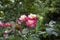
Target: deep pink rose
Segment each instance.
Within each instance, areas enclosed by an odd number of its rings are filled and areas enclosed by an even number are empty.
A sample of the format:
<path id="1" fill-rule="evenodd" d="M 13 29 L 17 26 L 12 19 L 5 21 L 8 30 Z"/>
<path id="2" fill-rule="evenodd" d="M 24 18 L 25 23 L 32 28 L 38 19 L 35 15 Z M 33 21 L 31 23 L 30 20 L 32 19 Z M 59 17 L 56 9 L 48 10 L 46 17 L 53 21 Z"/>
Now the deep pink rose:
<path id="1" fill-rule="evenodd" d="M 36 25 L 36 21 L 34 20 L 30 20 L 26 21 L 26 26 L 29 27 L 35 27 Z"/>
<path id="2" fill-rule="evenodd" d="M 0 26 L 5 27 L 5 23 L 0 21 Z"/>

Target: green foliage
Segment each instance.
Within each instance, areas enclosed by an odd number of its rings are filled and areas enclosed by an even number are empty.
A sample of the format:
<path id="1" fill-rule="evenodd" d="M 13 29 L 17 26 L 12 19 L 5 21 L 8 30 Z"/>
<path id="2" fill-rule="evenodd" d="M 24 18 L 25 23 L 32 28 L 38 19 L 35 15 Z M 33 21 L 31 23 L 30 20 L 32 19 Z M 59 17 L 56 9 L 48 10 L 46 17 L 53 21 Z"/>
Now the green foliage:
<path id="1" fill-rule="evenodd" d="M 11 20 L 15 21 L 19 18 L 21 14 L 27 14 L 27 15 L 31 13 L 34 13 L 38 15 L 39 19 L 37 22 L 36 29 L 33 31 L 30 32 L 32 33 L 38 33 L 38 31 L 46 31 L 44 30 L 48 27 L 44 25 L 47 21 L 47 24 L 51 19 L 49 18 L 51 17 L 52 17 L 51 15 L 54 13 L 54 14 L 57 13 L 55 14 L 60 14 L 60 0 L 0 0 L 0 17 L 5 18 L 2 20 L 6 22 L 9 21 L 13 21 Z M 40 39 L 36 37 L 36 38 L 31 37 L 29 33 L 27 34 L 29 34 L 28 37 L 23 37 L 21 36 L 22 34 L 19 36 L 17 36 L 16 35 L 17 32 L 14 34 L 15 36 L 11 35 L 12 36 L 8 36 L 10 37 L 5 40 L 39 40 Z M 60 34 L 59 30 L 60 28 L 60 23 L 57 23 L 55 26 L 56 32 L 58 32 Z M 9 29 L 7 28 L 6 27 L 3 31 L 2 29 L 4 29 L 0 27 L 0 36 L 2 36 L 5 29 Z M 25 27 L 24 23 L 23 25 L 22 23 L 23 29 Z M 46 33 L 44 33 L 43 36 L 46 37 Z M 5 39 L 1 37 L 0 39 L 3 40 Z M 60 20 L 58 18 L 59 22 L 60 22 Z M 50 16 L 50 17 L 49 17 L 49 14 Z M 60 18 L 60 17 L 59 16 L 59 18 Z M 35 32 L 35 31 L 36 31 L 37 32 Z M 40 35 L 39 34 L 39 36 L 40 36 Z M 27 38 L 28 39 L 26 39 L 26 38 Z"/>
<path id="2" fill-rule="evenodd" d="M 56 32 L 57 32 L 60 37 L 60 31 L 59 33 L 60 29 L 60 22 L 59 21 L 55 24 L 55 28 L 54 26 Z"/>
<path id="3" fill-rule="evenodd" d="M 21 14 L 25 14 L 34 13 L 41 15 L 44 17 L 47 17 L 45 15 L 50 12 L 52 13 L 53 12 L 59 13 L 60 8 L 59 3 L 60 5 L 60 1 L 58 0 L 59 1 L 55 0 L 0 0 L 0 6 L 1 4 L 0 9 L 1 10 L 4 12 L 4 19 L 5 17 L 4 21 L 9 21 L 14 20 L 14 22 L 17 18 L 18 20 L 18 16 L 19 18 Z"/>

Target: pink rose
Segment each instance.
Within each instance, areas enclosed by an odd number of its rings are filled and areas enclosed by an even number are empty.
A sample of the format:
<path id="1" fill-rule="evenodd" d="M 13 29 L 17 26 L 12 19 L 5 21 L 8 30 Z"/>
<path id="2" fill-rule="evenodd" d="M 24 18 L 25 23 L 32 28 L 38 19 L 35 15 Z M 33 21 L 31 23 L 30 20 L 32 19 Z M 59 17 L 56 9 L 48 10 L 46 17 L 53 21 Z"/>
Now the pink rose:
<path id="1" fill-rule="evenodd" d="M 21 17 L 19 19 L 21 22 L 26 21 L 26 17 L 28 16 L 24 15 L 21 15 Z"/>
<path id="2" fill-rule="evenodd" d="M 4 31 L 3 37 L 6 38 L 8 38 L 8 31 L 6 31 L 8 30 Z"/>
<path id="3" fill-rule="evenodd" d="M 36 25 L 36 21 L 34 20 L 30 20 L 26 21 L 26 26 L 29 27 L 35 27 Z"/>
<path id="4" fill-rule="evenodd" d="M 0 26 L 5 27 L 5 23 L 0 21 Z"/>
<path id="5" fill-rule="evenodd" d="M 28 18 L 32 20 L 37 20 L 37 15 L 35 14 L 31 14 L 27 16 L 29 17 Z"/>
<path id="6" fill-rule="evenodd" d="M 4 26 L 10 26 L 12 25 L 8 22 L 4 24 L 6 25 Z"/>

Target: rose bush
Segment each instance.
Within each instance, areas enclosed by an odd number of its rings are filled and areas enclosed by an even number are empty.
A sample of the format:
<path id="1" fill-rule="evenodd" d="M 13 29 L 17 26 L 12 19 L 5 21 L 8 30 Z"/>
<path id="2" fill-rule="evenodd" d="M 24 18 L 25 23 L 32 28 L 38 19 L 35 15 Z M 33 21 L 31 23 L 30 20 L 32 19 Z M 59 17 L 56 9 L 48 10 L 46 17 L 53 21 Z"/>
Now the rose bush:
<path id="1" fill-rule="evenodd" d="M 22 24 L 20 23 L 25 22 L 25 25 L 28 27 L 35 27 L 36 26 L 37 16 L 36 14 L 31 14 L 27 16 L 25 15 L 20 15 L 22 16 L 18 19 L 17 23 L 18 21 L 18 24 Z"/>
<path id="2" fill-rule="evenodd" d="M 52 34 L 57 36 L 57 33 L 54 31 L 54 28 L 49 28 L 49 27 L 47 28 L 46 24 L 45 25 L 40 25 L 40 20 L 39 17 L 36 14 L 25 15 L 25 14 L 22 15 L 16 21 L 4 22 L 4 21 L 0 21 L 0 26 L 2 31 L 2 33 L 0 33 L 0 35 L 3 39 L 11 40 L 12 38 L 13 40 L 15 39 L 16 40 L 15 37 L 18 37 L 18 40 L 30 40 L 31 39 L 31 40 L 40 40 L 41 37 L 40 37 L 42 35 L 45 38 L 47 37 L 47 35 L 52 35 Z M 53 23 L 49 22 L 49 24 L 47 24 L 48 26 L 53 25 Z M 4 35 L 2 36 L 2 35 Z M 45 26 L 46 26 L 46 27 Z M 44 28 L 43 27 L 44 27 Z M 2 29 L 3 29 L 3 30 Z M 13 38 L 14 38 L 14 39 Z"/>

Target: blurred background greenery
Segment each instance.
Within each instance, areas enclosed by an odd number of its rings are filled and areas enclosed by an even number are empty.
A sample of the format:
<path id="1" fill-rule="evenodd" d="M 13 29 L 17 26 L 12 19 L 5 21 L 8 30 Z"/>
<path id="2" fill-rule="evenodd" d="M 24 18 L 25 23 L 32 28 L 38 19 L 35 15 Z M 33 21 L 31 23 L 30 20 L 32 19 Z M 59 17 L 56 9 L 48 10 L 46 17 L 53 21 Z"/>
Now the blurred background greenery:
<path id="1" fill-rule="evenodd" d="M 60 15 L 59 17 L 60 13 L 60 0 L 0 0 L 0 16 L 3 17 L 4 17 L 4 21 L 9 21 L 18 19 L 18 16 L 19 18 L 21 14 L 27 14 L 27 15 L 31 13 L 34 13 L 39 15 L 43 17 L 45 22 L 48 20 L 48 21 L 51 20 L 60 20 Z M 4 16 L 1 15 L 5 14 L 4 15 Z M 1 14 L 1 12 L 2 12 L 2 13 Z M 46 19 L 46 20 L 45 21 L 45 19 Z"/>

